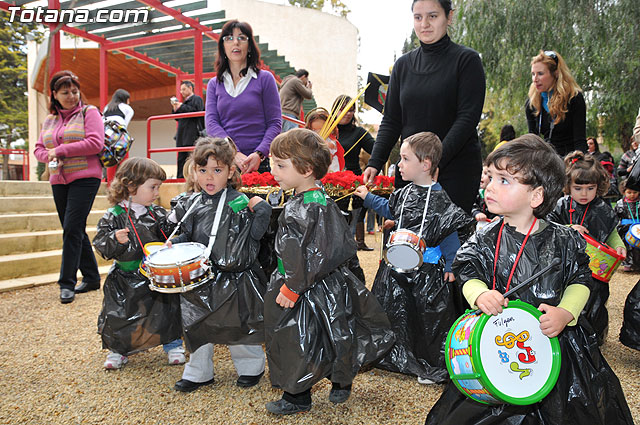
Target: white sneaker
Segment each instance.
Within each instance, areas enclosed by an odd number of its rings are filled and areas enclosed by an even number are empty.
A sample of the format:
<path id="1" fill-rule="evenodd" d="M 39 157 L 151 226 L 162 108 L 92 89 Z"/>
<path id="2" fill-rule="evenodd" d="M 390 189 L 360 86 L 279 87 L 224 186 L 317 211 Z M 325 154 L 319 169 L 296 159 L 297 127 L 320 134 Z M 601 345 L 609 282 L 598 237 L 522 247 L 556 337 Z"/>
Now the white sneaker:
<path id="1" fill-rule="evenodd" d="M 435 384 L 435 382 L 427 378 L 417 377 L 418 383 L 425 385 Z"/>
<path id="2" fill-rule="evenodd" d="M 104 364 L 104 368 L 108 370 L 120 369 L 122 366 L 128 362 L 128 358 L 118 353 L 109 352 L 107 356 L 106 360 Z"/>
<path id="3" fill-rule="evenodd" d="M 170 365 L 180 365 L 185 363 L 186 361 L 185 352 L 184 347 L 180 346 L 170 350 L 167 352 L 168 362 Z"/>

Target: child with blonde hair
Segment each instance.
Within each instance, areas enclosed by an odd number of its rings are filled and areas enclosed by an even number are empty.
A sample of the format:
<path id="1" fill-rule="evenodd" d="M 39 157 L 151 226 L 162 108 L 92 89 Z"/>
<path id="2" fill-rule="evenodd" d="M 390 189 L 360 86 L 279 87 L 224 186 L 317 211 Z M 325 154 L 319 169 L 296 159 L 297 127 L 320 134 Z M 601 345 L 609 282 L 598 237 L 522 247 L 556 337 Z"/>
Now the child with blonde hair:
<path id="1" fill-rule="evenodd" d="M 344 154 L 344 150 L 338 140 L 338 129 L 337 126 L 325 140 L 325 142 L 329 148 L 331 155 L 331 161 L 328 172 L 338 172 L 343 170 L 345 166 Z M 326 122 L 330 117 L 330 113 L 324 108 L 320 107 L 314 109 L 307 114 L 305 118 L 305 128 L 313 131 L 319 134 Z"/>
<path id="2" fill-rule="evenodd" d="M 185 362 L 185 355 L 182 347 L 179 298 L 149 290 L 149 280 L 139 272 L 140 264 L 144 257 L 144 245 L 150 242 L 164 242 L 173 227 L 167 220 L 167 211 L 153 203 L 159 196 L 159 187 L 166 178 L 164 170 L 154 161 L 146 158 L 132 158 L 125 161 L 119 166 L 109 190 L 108 199 L 113 205 L 98 222 L 96 235 L 92 244 L 105 259 L 114 259 L 114 263 L 105 281 L 103 306 L 98 321 L 98 332 L 101 336 L 103 347 L 110 350 L 104 365 L 104 369 L 118 369 L 128 362 L 128 355 L 162 344 L 170 364 L 181 364 Z"/>

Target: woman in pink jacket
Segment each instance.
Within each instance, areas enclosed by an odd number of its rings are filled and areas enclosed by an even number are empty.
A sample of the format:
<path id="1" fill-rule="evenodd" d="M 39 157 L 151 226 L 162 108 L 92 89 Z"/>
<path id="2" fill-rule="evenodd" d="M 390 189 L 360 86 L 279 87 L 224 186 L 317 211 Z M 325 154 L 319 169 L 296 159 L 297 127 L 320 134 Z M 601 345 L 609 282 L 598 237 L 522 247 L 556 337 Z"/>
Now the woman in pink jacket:
<path id="1" fill-rule="evenodd" d="M 63 230 L 62 260 L 58 282 L 60 286 L 60 300 L 63 304 L 73 302 L 76 293 L 100 289 L 100 277 L 97 264 L 88 235 L 85 230 L 87 218 L 100 185 L 102 174 L 102 167 L 97 154 L 101 151 L 104 144 L 104 131 L 102 119 L 97 108 L 83 103 L 78 77 L 70 71 L 60 71 L 52 76 L 50 83 L 50 113 L 45 119 L 34 153 L 38 161 L 49 165 L 50 181 L 56 207 Z M 76 275 L 79 268 L 83 276 L 82 282 L 76 287 Z"/>

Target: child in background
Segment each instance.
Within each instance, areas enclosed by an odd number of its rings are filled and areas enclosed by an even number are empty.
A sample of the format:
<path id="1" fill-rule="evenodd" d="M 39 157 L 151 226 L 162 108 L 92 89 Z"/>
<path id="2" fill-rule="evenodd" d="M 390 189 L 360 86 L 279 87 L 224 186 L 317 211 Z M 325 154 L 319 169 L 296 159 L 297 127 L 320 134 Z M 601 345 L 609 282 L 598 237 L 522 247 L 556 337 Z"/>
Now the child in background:
<path id="1" fill-rule="evenodd" d="M 618 233 L 627 248 L 627 254 L 625 259 L 622 264 L 623 270 L 627 272 L 640 270 L 640 248 L 629 245 L 625 238 L 626 233 L 633 224 L 640 224 L 640 204 L 639 200 L 640 194 L 640 186 L 630 185 L 627 179 L 620 184 L 620 191 L 624 196 L 622 199 L 618 200 L 614 209 L 620 222 L 617 228 Z"/>
<path id="2" fill-rule="evenodd" d="M 401 145 L 398 169 L 403 179 L 412 183 L 394 192 L 389 200 L 369 193 L 365 185 L 357 187 L 355 194 L 364 199 L 364 207 L 374 209 L 376 213 L 386 218 L 395 220 L 396 229 L 408 229 L 427 243 L 422 265 L 415 271 L 401 272 L 395 270 L 385 262 L 381 262 L 373 284 L 372 291 L 388 315 L 397 341 L 392 349 L 376 366 L 391 371 L 417 376 L 420 383 L 429 384 L 445 382 L 448 378 L 444 357 L 444 344 L 447 333 L 458 315 L 455 305 L 455 286 L 451 284 L 455 279 L 451 270 L 451 264 L 460 245 L 457 234 L 458 229 L 472 222 L 471 218 L 452 202 L 444 190 L 434 179 L 442 153 L 442 145 L 436 134 L 429 132 L 422 132 L 406 138 Z"/>
<path id="3" fill-rule="evenodd" d="M 488 169 L 486 165 L 484 165 L 482 171 L 479 192 L 471 212 L 471 216 L 475 219 L 478 224 L 477 228 L 481 228 L 485 224 L 493 220 L 497 216 L 489 211 L 488 211 L 485 200 L 485 189 L 489 182 L 487 173 Z"/>
<path id="4" fill-rule="evenodd" d="M 176 391 L 189 392 L 214 382 L 214 344 L 227 344 L 239 377 L 235 385 L 245 388 L 257 385 L 265 370 L 265 356 L 261 345 L 264 341 L 263 318 L 263 297 L 266 287 L 266 279 L 257 259 L 260 241 L 268 226 L 272 208 L 259 197 L 248 198 L 236 190 L 241 184 L 241 178 L 233 161 L 237 151 L 234 143 L 229 138 L 223 139 L 207 137 L 198 139 L 192 157 L 192 170 L 201 191 L 192 195 L 184 204 L 185 211 L 197 204 L 183 222 L 181 234 L 168 243 L 196 242 L 208 246 L 213 243 L 209 257 L 214 275 L 212 281 L 180 295 L 182 319 L 185 342 L 191 354 L 181 379 L 175 385 Z M 219 221 L 216 227 L 216 217 Z"/>
<path id="5" fill-rule="evenodd" d="M 338 129 L 337 126 L 327 138 L 325 142 L 329 148 L 331 155 L 331 163 L 328 170 L 329 173 L 342 171 L 345 167 L 344 150 L 338 140 Z M 306 115 L 305 122 L 305 128 L 313 131 L 319 133 L 330 116 L 329 112 L 323 108 L 315 108 Z"/>
<path id="6" fill-rule="evenodd" d="M 561 194 L 565 176 L 562 163 L 552 146 L 535 135 L 527 134 L 508 143 L 488 156 L 490 182 L 485 192 L 489 211 L 504 217 L 471 236 L 458 252 L 453 267 L 469 305 L 491 315 L 499 314 L 509 303 L 502 295 L 510 287 L 514 287 L 558 258 L 562 260 L 560 266 L 545 273 L 529 287 L 521 290 L 512 296 L 536 307 L 544 313 L 540 319 L 540 327 L 543 334 L 551 338 L 557 336 L 560 344 L 562 363 L 557 383 L 545 398 L 534 404 L 523 406 L 505 404 L 496 406 L 482 404 L 467 398 L 451 382 L 429 413 L 425 424 L 451 425 L 472 424 L 518 424 L 565 425 L 583 423 L 603 425 L 632 424 L 633 420 L 619 382 L 598 348 L 589 325 L 580 313 L 588 298 L 589 288 L 593 285 L 584 239 L 572 230 L 544 219 Z"/>
<path id="7" fill-rule="evenodd" d="M 183 173 L 185 180 L 184 191 L 171 199 L 170 203 L 171 207 L 171 212 L 168 218 L 171 223 L 178 223 L 186 213 L 185 204 L 192 195 L 201 191 L 200 187 L 198 184 L 193 163 L 193 158 L 190 156 L 185 162 L 183 169 Z"/>
<path id="8" fill-rule="evenodd" d="M 388 350 L 394 342 L 387 317 L 375 298 L 349 270 L 347 262 L 356 255 L 356 244 L 338 207 L 314 182 L 325 175 L 331 160 L 329 149 L 317 134 L 305 129 L 293 129 L 276 137 L 271 145 L 272 173 L 283 190 L 294 189 L 295 193 L 285 205 L 280 217 L 275 247 L 278 258 L 278 268 L 272 274 L 265 297 L 265 336 L 272 386 L 285 390 L 282 399 L 266 404 L 268 412 L 284 415 L 311 410 L 311 386 L 326 377 L 333 383 L 328 399 L 333 403 L 343 403 L 349 398 L 353 379 L 363 365 L 374 361 Z"/>
<path id="9" fill-rule="evenodd" d="M 150 290 L 148 280 L 139 271 L 140 264 L 144 257 L 143 246 L 150 242 L 165 241 L 173 226 L 167 222 L 167 213 L 162 207 L 152 204 L 159 196 L 159 187 L 166 178 L 164 170 L 154 161 L 144 158 L 133 158 L 125 161 L 120 165 L 109 188 L 108 199 L 113 205 L 98 222 L 96 235 L 92 244 L 105 259 L 115 259 L 114 263 L 105 281 L 103 306 L 98 321 L 98 333 L 102 336 L 103 347 L 110 350 L 104 365 L 104 369 L 118 369 L 128 362 L 128 355 L 162 344 L 167 353 L 169 364 L 181 364 L 185 362 L 185 352 L 180 338 L 181 332 L 179 298 Z"/>
<path id="10" fill-rule="evenodd" d="M 567 195 L 559 199 L 554 209 L 547 218 L 551 221 L 569 226 L 582 234 L 587 234 L 600 243 L 605 243 L 617 251 L 619 255 L 626 257 L 626 249 L 616 229 L 619 221 L 610 204 L 600 197 L 607 192 L 609 185 L 608 174 L 594 156 L 587 155 L 579 151 L 575 151 L 565 156 L 566 184 L 564 191 Z M 600 346 L 604 342 L 608 329 L 608 312 L 606 308 L 606 303 L 609 297 L 609 284 L 597 279 L 591 290 L 590 298 L 585 308 L 585 315 L 595 330 Z"/>

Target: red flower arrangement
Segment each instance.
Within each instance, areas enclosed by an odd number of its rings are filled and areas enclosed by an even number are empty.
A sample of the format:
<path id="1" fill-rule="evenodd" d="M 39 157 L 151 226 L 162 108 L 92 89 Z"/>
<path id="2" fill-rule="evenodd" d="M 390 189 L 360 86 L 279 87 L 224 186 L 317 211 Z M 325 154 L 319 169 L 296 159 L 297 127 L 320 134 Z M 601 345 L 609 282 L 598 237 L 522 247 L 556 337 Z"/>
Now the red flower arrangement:
<path id="1" fill-rule="evenodd" d="M 247 187 L 251 187 L 274 186 L 279 186 L 277 182 L 274 178 L 271 173 L 267 172 L 263 173 L 255 172 L 242 175 L 242 182 L 243 186 Z"/>

